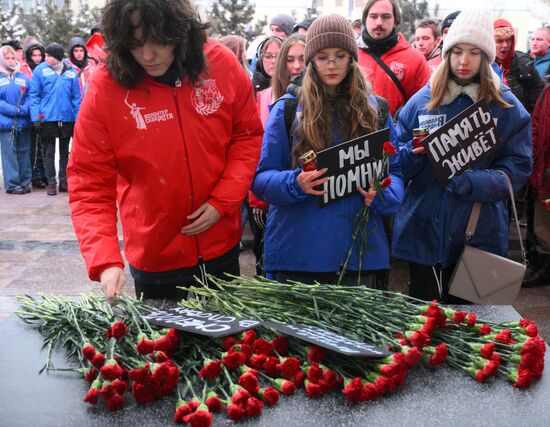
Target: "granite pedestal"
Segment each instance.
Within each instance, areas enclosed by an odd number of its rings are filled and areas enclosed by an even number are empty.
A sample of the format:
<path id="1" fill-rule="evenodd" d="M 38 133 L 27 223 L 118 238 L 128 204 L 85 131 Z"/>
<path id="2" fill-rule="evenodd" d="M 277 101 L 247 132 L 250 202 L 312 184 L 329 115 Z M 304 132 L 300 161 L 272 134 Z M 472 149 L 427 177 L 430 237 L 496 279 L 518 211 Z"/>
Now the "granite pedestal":
<path id="1" fill-rule="evenodd" d="M 550 425 L 550 375 L 547 371 L 541 380 L 527 390 L 514 389 L 510 383 L 498 377 L 486 384 L 479 384 L 464 373 L 445 366 L 433 369 L 420 365 L 411 370 L 402 388 L 374 401 L 356 405 L 347 404 L 342 394 L 336 393 L 316 399 L 309 399 L 301 389 L 295 396 L 282 397 L 278 405 L 265 408 L 262 416 L 239 424 L 245 426 L 323 427 L 328 426 L 425 426 L 430 425 L 453 426 L 527 426 L 534 427 Z M 38 331 L 28 326 L 15 316 L 10 316 L 0 327 L 0 426 L 56 426 L 100 427 L 107 426 L 171 426 L 176 400 L 174 396 L 143 407 L 137 406 L 131 397 L 124 409 L 113 413 L 106 412 L 102 403 L 92 407 L 82 401 L 88 388 L 87 383 L 75 373 L 63 372 L 38 373 L 46 359 L 46 350 L 41 349 L 42 337 Z M 493 307 L 467 307 L 483 319 L 501 322 L 519 319 L 518 313 L 509 306 Z M 72 366 L 65 359 L 64 349 L 56 349 L 52 357 L 55 367 Z M 214 416 L 213 426 L 234 425 L 223 413 Z M 548 367 L 550 357 L 547 352 L 546 361 Z"/>

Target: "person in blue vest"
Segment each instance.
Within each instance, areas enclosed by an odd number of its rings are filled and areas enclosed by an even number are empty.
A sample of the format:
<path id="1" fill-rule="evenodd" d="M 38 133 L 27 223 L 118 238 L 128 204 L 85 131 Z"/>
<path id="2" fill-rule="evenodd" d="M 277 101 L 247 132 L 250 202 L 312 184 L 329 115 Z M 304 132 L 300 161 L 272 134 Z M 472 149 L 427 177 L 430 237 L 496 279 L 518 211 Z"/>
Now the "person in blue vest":
<path id="1" fill-rule="evenodd" d="M 29 102 L 27 90 L 30 81 L 26 75 L 19 71 L 19 64 L 16 60 L 16 51 L 10 46 L 1 46 L 0 51 L 0 140 L 3 176 L 5 191 L 9 194 L 25 194 L 30 192 L 31 173 L 30 154 L 30 146 L 31 142 L 30 135 Z"/>
<path id="2" fill-rule="evenodd" d="M 509 230 L 508 213 L 509 191 L 505 178 L 499 171 L 504 171 L 509 177 L 516 192 L 527 182 L 532 170 L 531 125 L 530 115 L 507 86 L 502 83 L 491 67 L 496 52 L 493 26 L 490 13 L 482 10 L 466 10 L 458 15 L 443 42 L 443 61 L 433 74 L 429 83 L 412 97 L 400 112 L 397 127 L 397 139 L 400 145 L 400 159 L 402 172 L 407 184 L 403 204 L 395 217 L 393 237 L 393 256 L 409 263 L 410 283 L 409 295 L 426 300 L 438 299 L 444 302 L 458 302 L 448 295 L 448 284 L 456 263 L 464 247 L 466 226 L 474 202 L 480 202 L 482 207 L 476 231 L 468 244 L 501 256 L 507 256 Z M 438 182 L 434 169 L 423 147 L 414 148 L 412 144 L 413 129 L 426 127 L 433 131 L 480 99 L 487 103 L 493 119 L 497 120 L 497 133 L 503 143 L 494 153 L 480 160 L 475 166 L 453 177 L 445 188 Z"/>
<path id="3" fill-rule="evenodd" d="M 391 182 L 380 198 L 373 186 L 323 207 L 319 207 L 319 197 L 325 193 L 315 188 L 326 183 L 326 169 L 306 171 L 299 166 L 299 157 L 311 150 L 316 152 L 386 127 L 390 127 L 390 139 L 394 136 L 391 118 L 387 111 L 387 103 L 384 99 L 377 105 L 377 98 L 370 94 L 369 86 L 357 63 L 358 53 L 353 31 L 347 19 L 339 15 L 334 14 L 323 16 L 314 21 L 307 34 L 304 56 L 306 67 L 301 90 L 298 94 L 298 104 L 289 139 L 285 118 L 285 99 L 296 98 L 288 93 L 273 104 L 265 129 L 261 156 L 253 186 L 253 193 L 270 205 L 264 239 L 264 266 L 266 271 L 273 272 L 277 281 L 283 282 L 290 281 L 351 284 L 361 283 L 374 288 L 384 287 L 385 270 L 389 268 L 389 247 L 383 224 L 383 216 L 395 213 L 400 205 L 403 193 L 403 183 L 399 169 L 398 156 L 391 156 L 389 171 Z M 355 217 L 365 205 L 370 207 L 368 221 L 364 230 L 367 237 L 365 251 L 359 252 L 360 243 L 353 239 Z M 379 107 L 384 100 L 386 108 L 385 120 L 379 120 Z M 350 247 L 352 251 L 347 263 Z"/>
<path id="4" fill-rule="evenodd" d="M 58 167 L 59 187 L 59 192 L 67 192 L 67 185 L 66 170 L 69 152 L 69 144 L 73 133 L 73 129 L 80 106 L 80 89 L 77 72 L 64 58 L 64 48 L 57 43 L 52 43 L 45 48 L 45 61 L 34 69 L 30 90 L 30 107 L 31 119 L 36 127 L 40 129 L 43 144 L 46 175 L 48 182 L 47 195 L 57 195 L 57 184 L 55 162 L 55 149 L 56 139 L 59 139 L 59 163 Z"/>

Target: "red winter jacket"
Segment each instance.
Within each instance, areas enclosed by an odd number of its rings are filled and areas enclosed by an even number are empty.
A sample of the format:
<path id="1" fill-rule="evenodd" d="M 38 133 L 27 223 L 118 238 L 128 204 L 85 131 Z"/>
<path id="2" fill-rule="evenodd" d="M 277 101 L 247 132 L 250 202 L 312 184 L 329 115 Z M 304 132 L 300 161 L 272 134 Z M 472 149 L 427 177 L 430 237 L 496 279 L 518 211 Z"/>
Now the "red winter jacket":
<path id="1" fill-rule="evenodd" d="M 73 223 L 88 270 L 90 279 L 98 281 L 100 272 L 111 266 L 123 266 L 117 234 L 117 202 L 123 231 L 125 256 L 131 265 L 144 272 L 160 272 L 197 265 L 200 257 L 205 261 L 220 257 L 236 245 L 241 237 L 240 206 L 251 184 L 261 149 L 262 129 L 248 76 L 231 51 L 210 40 L 203 46 L 208 68 L 200 84 L 182 83 L 180 87 L 167 86 L 148 77 L 131 89 L 126 89 L 111 76 L 103 64 L 97 67 L 91 80 L 76 123 L 70 159 L 67 172 Z M 221 213 L 221 219 L 198 236 L 185 236 L 180 229 L 192 222 L 186 218 L 206 201 Z"/>
<path id="2" fill-rule="evenodd" d="M 550 86 L 547 86 L 541 94 L 536 103 L 532 118 L 532 125 L 533 163 L 533 172 L 530 178 L 530 183 L 540 197 L 546 198 L 550 196 Z"/>
<path id="3" fill-rule="evenodd" d="M 427 83 L 430 77 L 430 73 L 427 62 L 422 54 L 411 46 L 405 39 L 403 35 L 399 33 L 399 40 L 397 44 L 381 56 L 382 61 L 392 70 L 399 80 L 405 92 L 407 98 L 404 100 L 400 91 L 395 84 L 380 65 L 366 52 L 361 47 L 365 45 L 360 36 L 358 39 L 359 49 L 358 63 L 368 80 L 372 84 L 373 93 L 387 99 L 391 115 Z"/>

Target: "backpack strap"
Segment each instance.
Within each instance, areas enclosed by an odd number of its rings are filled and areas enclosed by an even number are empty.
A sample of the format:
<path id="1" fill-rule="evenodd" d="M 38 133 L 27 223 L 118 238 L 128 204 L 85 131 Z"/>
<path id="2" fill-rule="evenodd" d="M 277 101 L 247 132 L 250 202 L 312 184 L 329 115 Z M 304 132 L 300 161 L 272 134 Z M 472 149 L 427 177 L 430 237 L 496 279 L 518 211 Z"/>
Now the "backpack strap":
<path id="1" fill-rule="evenodd" d="M 406 103 L 407 97 L 404 89 L 399 80 L 395 74 L 380 57 L 368 50 L 364 50 L 367 54 L 373 58 L 377 63 L 386 73 L 390 78 L 400 92 L 403 98 L 403 103 Z"/>

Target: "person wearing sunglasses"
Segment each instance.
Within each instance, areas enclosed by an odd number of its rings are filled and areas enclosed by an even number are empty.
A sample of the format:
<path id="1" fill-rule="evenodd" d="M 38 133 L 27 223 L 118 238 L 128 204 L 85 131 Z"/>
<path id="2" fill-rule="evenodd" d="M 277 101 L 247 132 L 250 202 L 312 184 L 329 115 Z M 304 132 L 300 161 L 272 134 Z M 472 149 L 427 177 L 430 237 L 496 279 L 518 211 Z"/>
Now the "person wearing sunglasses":
<path id="1" fill-rule="evenodd" d="M 389 252 L 382 217 L 397 212 L 404 191 L 397 156 L 390 164 L 391 185 L 385 190 L 383 200 L 374 189 L 362 189 L 356 194 L 321 208 L 318 197 L 324 193 L 315 188 L 326 183 L 326 169 L 304 171 L 299 165 L 299 157 L 310 150 L 319 151 L 389 126 L 392 140 L 394 135 L 391 119 L 387 113 L 383 122 L 378 119 L 378 107 L 384 103 L 371 95 L 368 83 L 357 64 L 357 46 L 352 28 L 346 18 L 333 14 L 320 17 L 310 27 L 307 35 L 304 56 L 306 67 L 302 85 L 298 93 L 298 104 L 289 135 L 286 128 L 285 100 L 294 98 L 293 94 L 286 94 L 273 105 L 265 129 L 260 160 L 253 186 L 253 193 L 270 205 L 264 239 L 264 266 L 266 271 L 273 272 L 277 281 L 283 282 L 293 280 L 309 283 L 336 283 L 352 242 L 353 218 L 364 205 L 370 206 L 370 216 L 367 226 L 368 248 L 360 257 L 356 245 L 347 268 L 344 283 L 356 283 L 361 269 L 361 282 L 372 287 L 379 287 L 384 276 L 383 270 L 389 268 Z"/>

